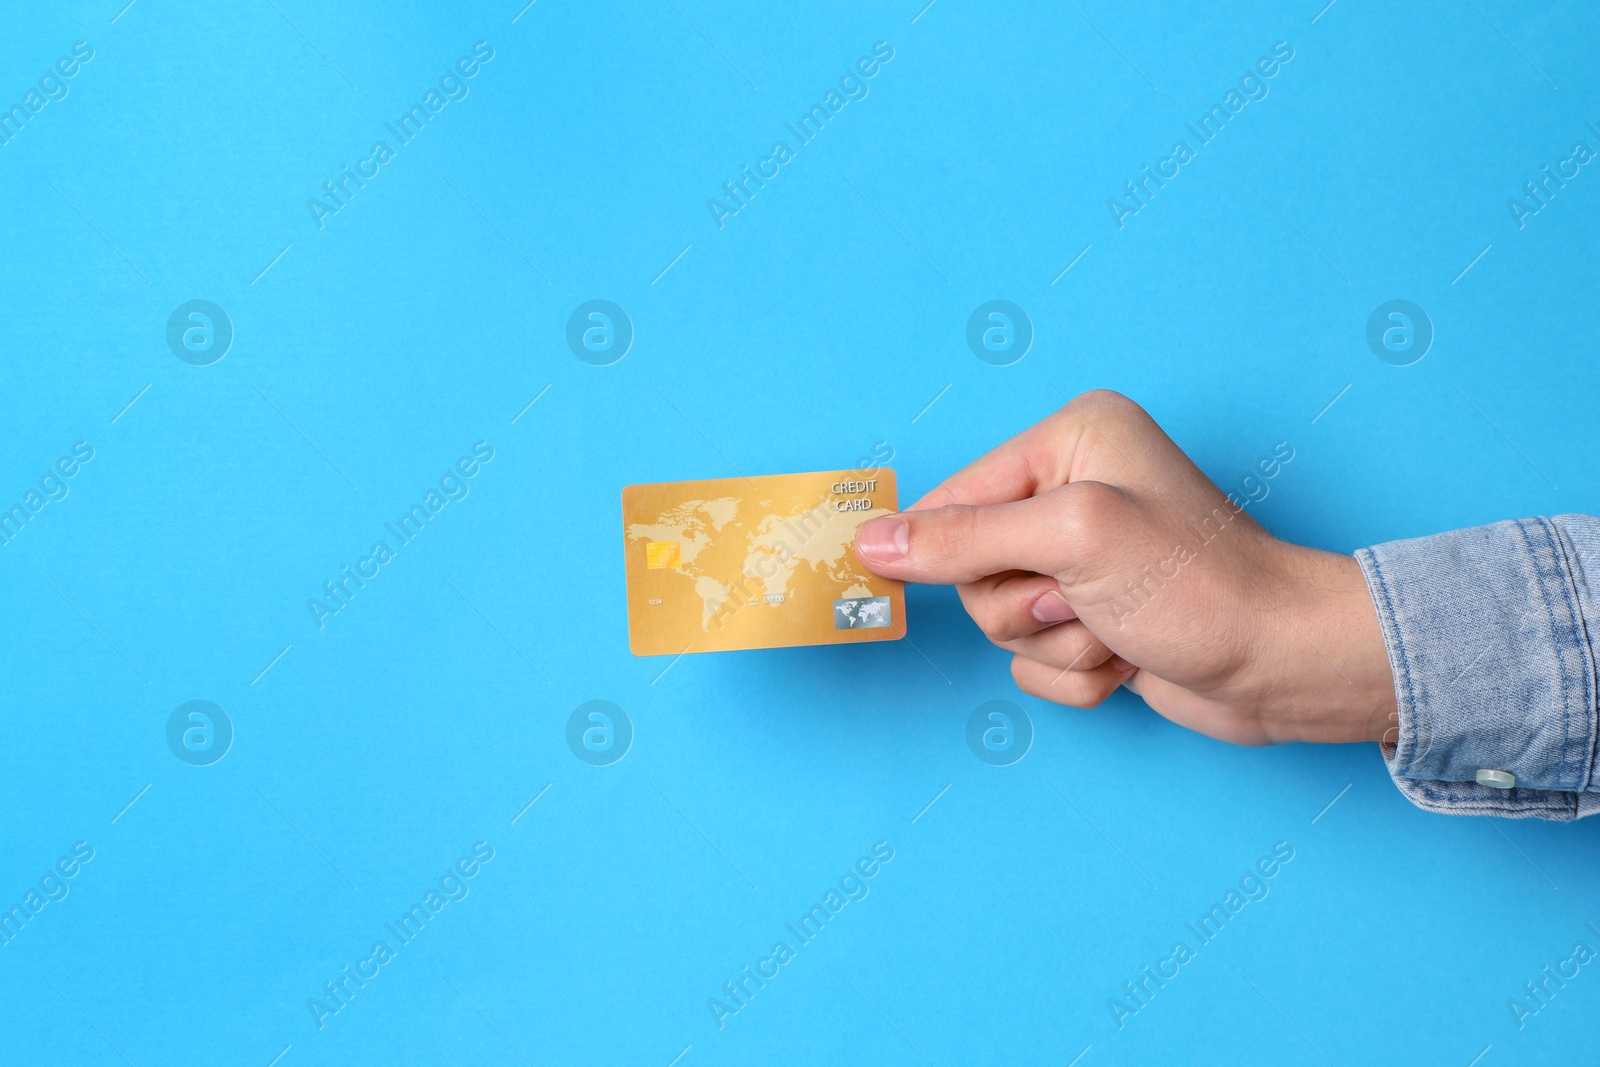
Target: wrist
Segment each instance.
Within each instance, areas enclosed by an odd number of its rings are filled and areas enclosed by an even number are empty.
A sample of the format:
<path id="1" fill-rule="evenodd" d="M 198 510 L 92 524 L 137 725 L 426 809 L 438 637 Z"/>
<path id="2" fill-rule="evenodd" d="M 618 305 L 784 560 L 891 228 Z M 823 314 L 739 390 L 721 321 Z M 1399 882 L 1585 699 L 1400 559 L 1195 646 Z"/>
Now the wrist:
<path id="1" fill-rule="evenodd" d="M 1283 625 L 1276 627 L 1276 669 L 1284 672 L 1284 739 L 1324 743 L 1380 742 L 1393 731 L 1397 715 L 1393 675 L 1377 611 L 1360 566 L 1353 557 L 1280 543 L 1287 552 L 1287 581 L 1278 587 L 1286 591 L 1275 613 Z"/>

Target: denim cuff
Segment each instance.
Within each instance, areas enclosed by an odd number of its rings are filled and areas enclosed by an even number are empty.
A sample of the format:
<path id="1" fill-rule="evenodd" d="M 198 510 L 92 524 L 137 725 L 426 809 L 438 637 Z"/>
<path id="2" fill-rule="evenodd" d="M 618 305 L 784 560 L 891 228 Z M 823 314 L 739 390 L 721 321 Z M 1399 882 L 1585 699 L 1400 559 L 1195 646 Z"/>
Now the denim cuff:
<path id="1" fill-rule="evenodd" d="M 1507 522 L 1375 546 L 1356 553 L 1378 612 L 1395 681 L 1399 723 L 1381 748 L 1398 788 L 1419 807 L 1436 812 L 1570 820 L 1600 811 L 1600 793 L 1592 793 L 1597 735 L 1596 656 L 1591 627 L 1600 625 L 1600 608 L 1593 598 L 1600 576 L 1600 519 L 1570 515 Z M 1505 791 L 1476 783 L 1478 769 L 1512 772 L 1516 787 Z"/>

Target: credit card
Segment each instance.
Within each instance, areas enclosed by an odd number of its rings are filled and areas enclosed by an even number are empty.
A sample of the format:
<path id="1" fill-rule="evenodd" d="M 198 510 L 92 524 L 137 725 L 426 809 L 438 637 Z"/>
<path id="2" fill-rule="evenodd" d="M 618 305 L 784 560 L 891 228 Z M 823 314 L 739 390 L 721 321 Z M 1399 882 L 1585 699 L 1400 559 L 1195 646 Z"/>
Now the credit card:
<path id="1" fill-rule="evenodd" d="M 873 575 L 856 556 L 851 542 L 861 522 L 898 511 L 894 472 L 874 469 L 629 485 L 622 494 L 630 648 L 638 656 L 891 640 L 906 635 L 903 583 Z"/>

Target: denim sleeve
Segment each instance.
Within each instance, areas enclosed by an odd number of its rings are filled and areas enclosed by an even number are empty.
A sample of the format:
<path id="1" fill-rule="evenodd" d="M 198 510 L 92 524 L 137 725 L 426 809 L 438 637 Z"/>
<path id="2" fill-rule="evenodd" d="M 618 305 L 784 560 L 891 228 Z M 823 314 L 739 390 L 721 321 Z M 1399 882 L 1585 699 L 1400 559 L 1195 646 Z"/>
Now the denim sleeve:
<path id="1" fill-rule="evenodd" d="M 1582 514 L 1510 521 L 1366 548 L 1355 553 L 1378 611 L 1395 682 L 1399 722 L 1381 747 L 1391 775 L 1403 794 L 1423 809 L 1444 813 L 1569 820 L 1600 812 L 1600 781 L 1596 781 L 1597 655 L 1600 646 L 1600 519 Z M 1511 772 L 1517 784 L 1507 790 L 1477 783 L 1478 770 Z"/>

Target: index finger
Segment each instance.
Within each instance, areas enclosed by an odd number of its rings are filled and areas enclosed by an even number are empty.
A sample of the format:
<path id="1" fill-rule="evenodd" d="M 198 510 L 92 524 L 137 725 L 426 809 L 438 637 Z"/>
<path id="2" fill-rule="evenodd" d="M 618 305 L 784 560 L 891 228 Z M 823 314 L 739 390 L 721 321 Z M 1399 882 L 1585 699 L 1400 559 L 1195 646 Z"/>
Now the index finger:
<path id="1" fill-rule="evenodd" d="M 1098 480 L 1121 481 L 1135 473 L 1128 462 L 1114 463 L 1121 478 L 1089 473 L 1090 437 L 1104 437 L 1108 427 L 1119 427 L 1134 417 L 1150 418 L 1134 402 L 1112 391 L 1098 390 L 1078 395 L 1057 411 L 988 452 L 941 483 L 904 510 L 913 511 L 955 505 L 988 505 L 1020 501 L 1092 475 Z M 1113 447 L 1115 460 L 1125 446 L 1106 438 Z M 1098 461 L 1098 468 L 1109 465 Z"/>

